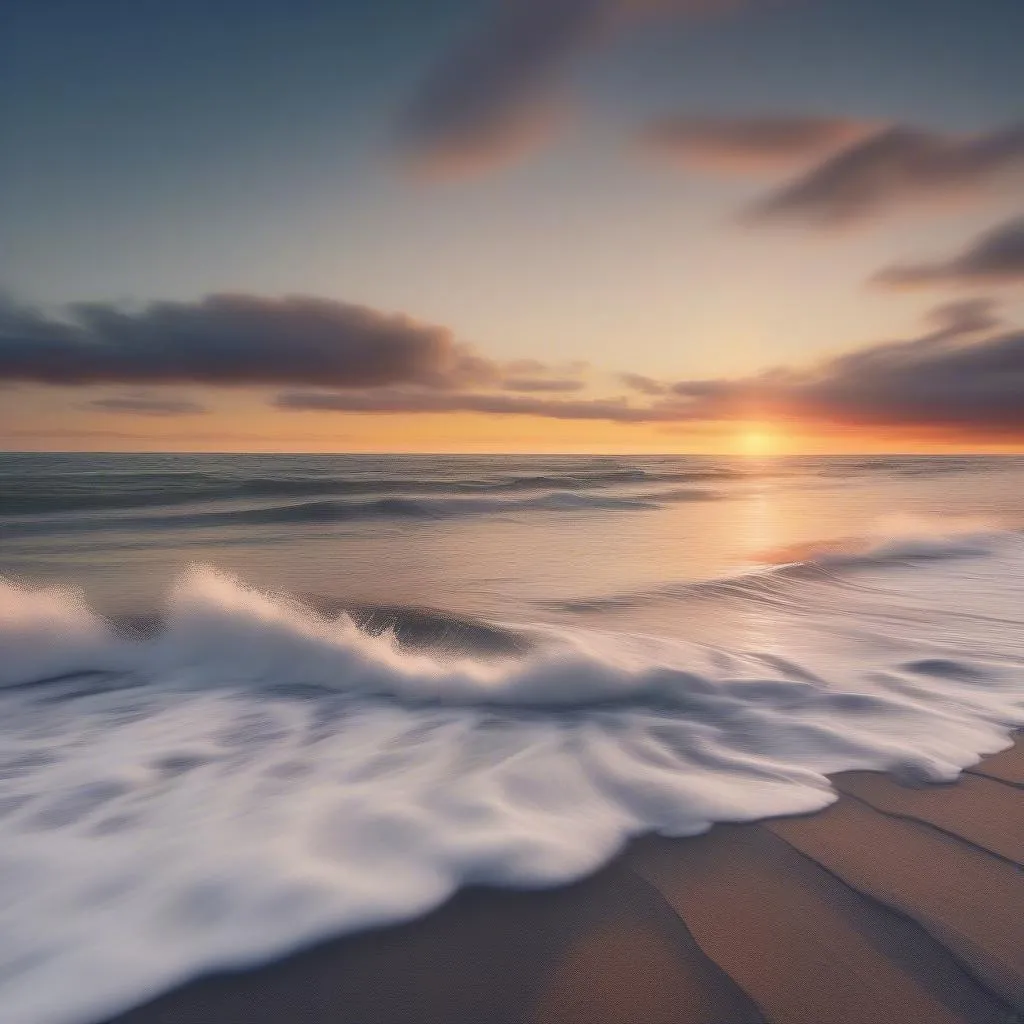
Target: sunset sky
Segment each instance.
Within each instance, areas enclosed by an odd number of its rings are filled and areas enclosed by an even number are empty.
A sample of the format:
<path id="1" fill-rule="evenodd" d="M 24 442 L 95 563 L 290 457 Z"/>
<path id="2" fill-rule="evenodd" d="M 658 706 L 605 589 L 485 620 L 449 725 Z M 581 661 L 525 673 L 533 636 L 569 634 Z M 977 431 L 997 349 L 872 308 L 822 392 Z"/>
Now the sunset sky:
<path id="1" fill-rule="evenodd" d="M 117 450 L 791 452 L 1024 448 L 1024 6 L 1021 0 L 167 0 L 6 0 L 0 67 L 0 448 Z"/>

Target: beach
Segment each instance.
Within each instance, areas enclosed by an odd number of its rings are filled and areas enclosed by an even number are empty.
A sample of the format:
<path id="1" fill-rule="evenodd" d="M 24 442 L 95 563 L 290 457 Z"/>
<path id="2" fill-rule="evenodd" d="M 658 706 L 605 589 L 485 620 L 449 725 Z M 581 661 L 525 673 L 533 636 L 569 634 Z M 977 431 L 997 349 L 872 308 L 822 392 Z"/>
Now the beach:
<path id="1" fill-rule="evenodd" d="M 552 892 L 464 891 L 433 914 L 407 925 L 329 943 L 259 969 L 199 980 L 115 1019 L 109 1024 L 261 1024 L 378 1021 L 382 1024 L 475 1021 L 563 1024 L 738 1024 L 749 1021 L 938 1024 L 1008 1024 L 1024 1015 L 1024 741 L 968 770 L 958 784 L 910 789 L 876 774 L 853 773 L 836 778 L 840 801 L 819 814 L 746 825 L 718 825 L 707 835 L 681 840 L 641 839 L 596 876 Z"/>

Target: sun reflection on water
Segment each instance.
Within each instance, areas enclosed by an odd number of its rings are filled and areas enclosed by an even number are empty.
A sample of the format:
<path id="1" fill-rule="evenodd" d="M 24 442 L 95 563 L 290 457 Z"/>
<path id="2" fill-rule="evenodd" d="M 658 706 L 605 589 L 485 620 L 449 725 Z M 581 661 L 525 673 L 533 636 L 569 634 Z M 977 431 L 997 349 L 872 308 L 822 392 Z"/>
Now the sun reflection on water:
<path id="1" fill-rule="evenodd" d="M 751 458 L 751 471 L 756 481 L 744 505 L 740 521 L 744 542 L 748 552 L 746 568 L 752 571 L 762 570 L 768 567 L 767 553 L 778 548 L 785 531 L 778 496 L 778 478 L 772 474 L 772 459 L 762 456 Z M 775 617 L 765 612 L 756 602 L 745 603 L 741 628 L 743 635 L 743 645 L 750 650 L 775 652 L 779 646 L 779 639 L 773 626 Z M 770 585 L 766 578 L 765 585 Z"/>

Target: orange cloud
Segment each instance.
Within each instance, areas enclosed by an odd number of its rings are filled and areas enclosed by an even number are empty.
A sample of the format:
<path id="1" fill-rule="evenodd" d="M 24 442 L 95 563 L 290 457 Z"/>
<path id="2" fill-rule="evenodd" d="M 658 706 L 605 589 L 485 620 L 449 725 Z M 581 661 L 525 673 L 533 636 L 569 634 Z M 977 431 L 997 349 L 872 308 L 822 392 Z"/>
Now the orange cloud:
<path id="1" fill-rule="evenodd" d="M 431 179 L 462 178 L 504 165 L 536 149 L 550 138 L 564 115 L 559 97 L 566 75 L 575 61 L 637 20 L 664 12 L 711 14 L 742 5 L 740 0 L 498 0 L 489 16 L 448 52 L 424 80 L 400 119 L 397 138 L 409 168 Z"/>
<path id="2" fill-rule="evenodd" d="M 687 168 L 745 175 L 759 175 L 788 170 L 825 156 L 849 145 L 877 129 L 873 123 L 846 118 L 800 115 L 773 114 L 739 117 L 676 115 L 653 122 L 640 135 L 640 145 L 650 154 Z"/>

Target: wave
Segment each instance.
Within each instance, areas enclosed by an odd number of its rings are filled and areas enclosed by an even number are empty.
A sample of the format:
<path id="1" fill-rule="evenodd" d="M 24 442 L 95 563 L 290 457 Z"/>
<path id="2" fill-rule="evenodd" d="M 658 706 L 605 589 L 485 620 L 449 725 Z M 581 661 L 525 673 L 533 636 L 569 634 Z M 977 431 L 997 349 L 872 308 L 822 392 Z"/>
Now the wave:
<path id="1" fill-rule="evenodd" d="M 872 456 L 868 458 L 842 456 L 816 460 L 814 472 L 827 477 L 832 476 L 847 477 L 852 474 L 863 475 L 879 474 L 896 476 L 927 477 L 949 474 L 971 473 L 1022 465 L 1020 455 L 1006 454 L 1002 455 L 964 455 Z"/>
<path id="2" fill-rule="evenodd" d="M 723 496 L 717 492 L 695 487 L 641 495 L 588 494 L 569 491 L 557 491 L 526 498 L 511 498 L 450 496 L 431 498 L 391 497 L 368 499 L 324 499 L 232 508 L 208 508 L 167 512 L 159 510 L 138 514 L 127 511 L 105 516 L 79 516 L 59 521 L 59 532 L 70 533 L 133 529 L 148 530 L 226 525 L 327 524 L 369 520 L 431 520 L 490 515 L 511 515 L 527 512 L 618 512 L 656 509 L 667 503 L 716 500 Z M 56 528 L 52 520 L 28 520 L 0 523 L 0 534 L 8 537 L 49 533 Z"/>
<path id="3" fill-rule="evenodd" d="M 915 520 L 910 528 L 879 532 L 872 536 L 844 538 L 793 545 L 752 556 L 758 567 L 731 576 L 663 585 L 636 591 L 538 602 L 538 607 L 573 614 L 585 614 L 628 609 L 670 600 L 683 600 L 735 593 L 759 598 L 776 583 L 787 579 L 802 580 L 831 579 L 840 573 L 853 573 L 859 570 L 884 570 L 930 563 L 993 557 L 1024 548 L 1024 532 L 985 528 L 979 525 L 945 520 L 931 527 L 922 520 Z"/>
<path id="4" fill-rule="evenodd" d="M 826 775 L 846 769 L 880 769 L 916 779 L 943 780 L 1008 743 L 1008 730 L 1024 723 L 1024 648 L 1019 611 L 1024 579 L 1024 542 L 1009 535 L 979 543 L 968 573 L 953 557 L 891 564 L 880 551 L 871 582 L 849 587 L 841 576 L 765 578 L 776 599 L 763 647 L 764 605 L 721 605 L 735 632 L 727 645 L 542 626 L 497 628 L 530 641 L 480 658 L 463 646 L 437 654 L 385 628 L 361 628 L 354 617 L 282 595 L 266 595 L 214 570 L 196 569 L 182 577 L 168 598 L 157 630 L 130 636 L 91 610 L 76 592 L 0 584 L 0 807 L 6 840 L 0 859 L 0 961 L 0 997 L 7 1024 L 73 1024 L 103 1018 L 196 974 L 261 961 L 325 936 L 420 915 L 467 883 L 530 887 L 561 884 L 594 870 L 640 832 L 692 836 L 714 823 L 814 811 L 836 798 Z"/>
<path id="5" fill-rule="evenodd" d="M 502 481 L 480 484 L 460 484 L 469 491 L 481 486 L 490 490 L 526 490 L 552 488 L 566 490 L 585 490 L 612 485 L 637 484 L 698 483 L 708 481 L 720 481 L 741 480 L 754 475 L 749 471 L 720 467 L 710 467 L 683 471 L 657 471 L 638 468 L 607 471 L 575 472 L 557 475 L 524 476 Z"/>
<path id="6" fill-rule="evenodd" d="M 532 464 L 524 459 L 505 469 L 499 460 L 449 460 L 431 471 L 402 458 L 321 460 L 296 457 L 278 459 L 276 467 L 250 461 L 216 462 L 204 469 L 202 458 L 180 457 L 182 469 L 154 468 L 154 460 L 136 456 L 100 458 L 96 465 L 70 463 L 54 458 L 0 455 L 0 517 L 24 517 L 196 505 L 217 502 L 256 502 L 288 499 L 305 500 L 454 497 L 491 497 L 539 492 L 623 493 L 651 487 L 716 486 L 775 477 L 807 476 L 824 479 L 869 475 L 925 477 L 949 473 L 975 472 L 1021 464 L 1018 456 L 979 457 L 893 456 L 784 459 L 756 464 L 734 460 L 663 462 L 641 465 L 624 461 L 592 464 L 585 461 L 547 460 Z"/>
<path id="7" fill-rule="evenodd" d="M 722 466 L 679 471 L 632 469 L 589 471 L 578 469 L 563 473 L 494 475 L 482 478 L 436 477 L 408 477 L 365 473 L 351 477 L 321 473 L 289 476 L 251 476 L 226 480 L 224 472 L 103 472 L 104 488 L 97 488 L 94 475 L 36 473 L 10 482 L 0 491 L 0 516 L 31 516 L 78 512 L 88 512 L 281 498 L 303 499 L 387 496 L 403 495 L 413 500 L 427 496 L 482 496 L 535 491 L 595 491 L 631 485 L 681 484 L 742 479 L 748 474 Z"/>

